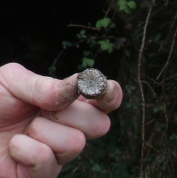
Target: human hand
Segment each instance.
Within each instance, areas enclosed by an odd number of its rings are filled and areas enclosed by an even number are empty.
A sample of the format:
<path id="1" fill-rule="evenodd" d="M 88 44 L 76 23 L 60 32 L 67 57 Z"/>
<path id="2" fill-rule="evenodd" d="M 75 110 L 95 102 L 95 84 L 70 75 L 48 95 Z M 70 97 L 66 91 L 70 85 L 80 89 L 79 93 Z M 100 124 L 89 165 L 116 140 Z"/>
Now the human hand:
<path id="1" fill-rule="evenodd" d="M 17 63 L 11 63 L 0 67 L 0 178 L 56 178 L 60 171 L 63 164 L 73 159 L 81 152 L 85 145 L 86 139 L 94 139 L 106 134 L 110 127 L 110 121 L 107 115 L 107 113 L 115 109 L 120 105 L 122 98 L 122 91 L 118 83 L 114 81 L 108 81 L 108 86 L 105 95 L 101 98 L 97 100 L 88 100 L 83 97 L 78 95 L 76 85 L 76 80 L 77 74 L 63 80 L 59 80 L 41 76 L 33 73 Z"/>

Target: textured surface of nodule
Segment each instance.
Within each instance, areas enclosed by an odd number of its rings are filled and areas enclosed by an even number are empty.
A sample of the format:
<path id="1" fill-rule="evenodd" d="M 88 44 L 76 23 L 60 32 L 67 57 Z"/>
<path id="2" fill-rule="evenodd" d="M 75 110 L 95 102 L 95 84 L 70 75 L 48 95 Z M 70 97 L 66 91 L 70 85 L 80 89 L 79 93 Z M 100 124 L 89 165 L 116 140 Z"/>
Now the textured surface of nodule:
<path id="1" fill-rule="evenodd" d="M 107 84 L 107 80 L 105 76 L 98 70 L 97 69 L 89 68 L 91 69 L 87 69 L 82 72 L 78 74 L 77 78 L 77 82 L 78 92 L 86 98 L 89 99 L 96 99 L 101 97 L 105 92 L 105 91 Z"/>

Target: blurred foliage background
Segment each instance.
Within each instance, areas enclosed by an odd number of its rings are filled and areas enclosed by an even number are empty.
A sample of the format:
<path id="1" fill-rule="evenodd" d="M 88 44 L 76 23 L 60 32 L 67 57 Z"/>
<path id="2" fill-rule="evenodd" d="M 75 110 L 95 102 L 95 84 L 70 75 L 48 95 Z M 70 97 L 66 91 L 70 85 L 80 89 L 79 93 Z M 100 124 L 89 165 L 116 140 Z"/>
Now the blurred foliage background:
<path id="1" fill-rule="evenodd" d="M 77 0 L 30 1 L 25 0 L 21 1 L 0 0 L 0 20 L 1 24 L 0 33 L 0 65 L 10 62 L 18 62 L 34 72 L 44 75 L 49 75 L 53 77 L 62 78 L 66 77 L 85 68 L 94 67 L 100 69 L 107 77 L 118 81 L 122 86 L 124 93 L 124 99 L 120 108 L 109 115 L 112 123 L 111 129 L 107 135 L 100 139 L 88 142 L 84 151 L 79 157 L 70 163 L 64 166 L 59 178 L 162 178 L 177 178 L 177 66 L 177 0 Z"/>

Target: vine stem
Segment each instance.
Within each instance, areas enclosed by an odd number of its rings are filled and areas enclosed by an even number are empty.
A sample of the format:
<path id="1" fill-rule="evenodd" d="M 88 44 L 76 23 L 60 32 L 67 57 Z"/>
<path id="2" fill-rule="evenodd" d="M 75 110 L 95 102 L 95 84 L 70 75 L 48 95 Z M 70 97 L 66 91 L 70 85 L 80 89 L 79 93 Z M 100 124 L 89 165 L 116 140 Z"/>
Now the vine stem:
<path id="1" fill-rule="evenodd" d="M 149 22 L 149 21 L 151 14 L 152 9 L 154 4 L 156 0 L 153 0 L 152 3 L 151 7 L 149 8 L 145 23 L 143 30 L 143 35 L 140 50 L 138 58 L 138 62 L 137 67 L 138 67 L 137 72 L 137 79 L 140 91 L 141 99 L 142 104 L 141 105 L 142 114 L 141 131 L 141 143 L 142 141 L 141 148 L 141 160 L 145 159 L 144 158 L 145 141 L 145 127 L 146 115 L 145 117 L 146 112 L 145 103 L 145 99 L 143 87 L 141 77 L 142 58 L 144 50 L 146 37 L 147 29 Z M 141 164 L 140 169 L 140 178 L 143 178 L 143 164 Z"/>
<path id="2" fill-rule="evenodd" d="M 177 28 L 176 28 L 173 38 L 172 44 L 170 50 L 167 60 L 164 66 L 156 78 L 157 81 L 168 66 L 169 65 L 172 54 L 176 40 L 177 32 Z"/>

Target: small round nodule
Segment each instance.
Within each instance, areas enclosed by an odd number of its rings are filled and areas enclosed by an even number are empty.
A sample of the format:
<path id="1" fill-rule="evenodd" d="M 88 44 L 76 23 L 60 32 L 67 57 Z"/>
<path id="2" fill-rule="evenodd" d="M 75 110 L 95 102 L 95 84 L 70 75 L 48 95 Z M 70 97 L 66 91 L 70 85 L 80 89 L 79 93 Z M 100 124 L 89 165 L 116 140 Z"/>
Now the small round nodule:
<path id="1" fill-rule="evenodd" d="M 97 99 L 101 97 L 105 92 L 105 91 L 107 84 L 107 80 L 105 76 L 98 70 L 97 69 L 89 68 L 91 69 L 87 69 L 82 72 L 78 74 L 77 79 L 77 85 L 79 94 L 83 95 L 85 98 L 90 99 Z"/>

